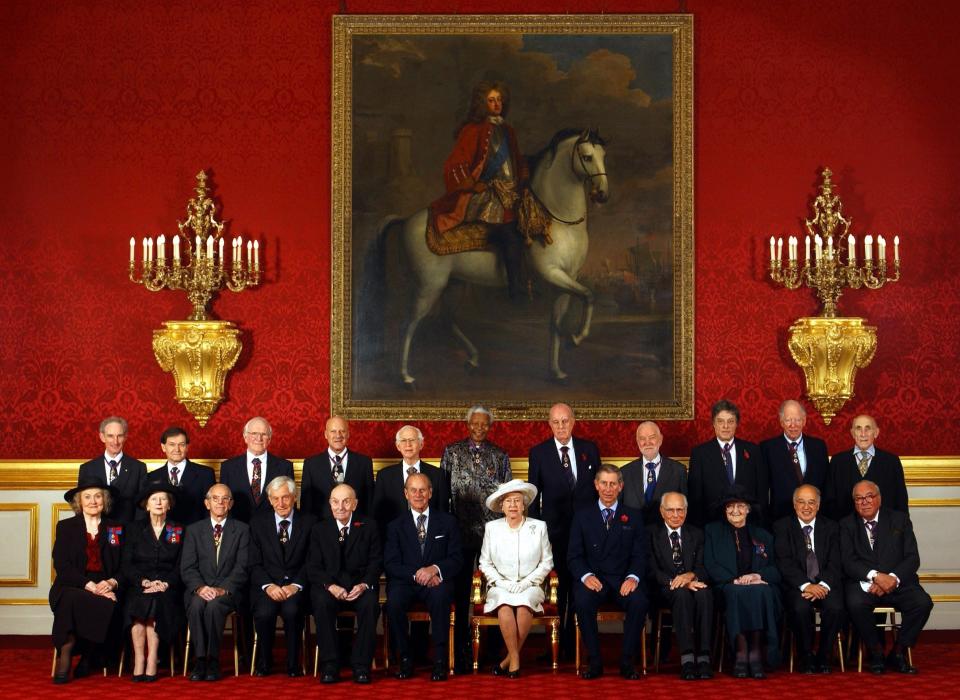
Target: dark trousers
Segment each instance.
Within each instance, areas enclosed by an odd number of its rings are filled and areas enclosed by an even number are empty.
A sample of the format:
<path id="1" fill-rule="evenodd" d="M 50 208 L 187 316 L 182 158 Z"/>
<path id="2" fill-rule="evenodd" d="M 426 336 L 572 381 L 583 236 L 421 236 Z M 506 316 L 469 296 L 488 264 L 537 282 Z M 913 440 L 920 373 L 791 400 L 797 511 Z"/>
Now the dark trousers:
<path id="1" fill-rule="evenodd" d="M 338 638 L 336 627 L 337 614 L 342 611 L 353 611 L 357 616 L 356 635 L 353 641 L 350 663 L 353 671 L 370 671 L 374 654 L 377 620 L 379 613 L 378 589 L 374 588 L 366 591 L 353 601 L 337 600 L 323 588 L 314 588 L 312 600 L 317 630 L 317 641 L 320 652 L 320 662 L 325 667 L 339 667 Z"/>
<path id="2" fill-rule="evenodd" d="M 644 626 L 648 607 L 648 601 L 643 586 L 639 586 L 627 596 L 621 596 L 619 590 L 623 579 L 598 576 L 604 586 L 600 592 L 591 591 L 580 581 L 576 582 L 573 593 L 573 601 L 583 640 L 587 648 L 590 666 L 595 667 L 602 666 L 597 618 L 597 612 L 603 602 L 613 602 L 626 612 L 621 651 L 621 664 L 632 665 L 636 656 Z"/>
<path id="3" fill-rule="evenodd" d="M 410 657 L 410 645 L 407 612 L 415 601 L 424 603 L 430 615 L 431 638 L 435 652 L 434 663 L 446 662 L 448 651 L 449 616 L 453 592 L 453 584 L 445 580 L 436 587 L 431 588 L 415 584 L 401 583 L 388 584 L 385 610 L 393 652 L 401 659 Z"/>
<path id="4" fill-rule="evenodd" d="M 274 601 L 261 591 L 255 591 L 251 607 L 253 620 L 258 640 L 257 667 L 266 670 L 271 669 L 273 647 L 276 628 L 276 619 L 278 615 L 283 620 L 287 654 L 287 671 L 293 671 L 299 666 L 300 644 L 307 607 L 306 594 L 302 591 L 291 598 L 280 602 Z"/>
<path id="5" fill-rule="evenodd" d="M 883 649 L 883 641 L 873 615 L 873 608 L 879 606 L 894 607 L 901 615 L 901 625 L 898 641 L 901 646 L 906 647 L 914 646 L 932 611 L 933 603 L 930 597 L 922 587 L 917 584 L 909 584 L 899 587 L 891 593 L 880 597 L 865 593 L 857 581 L 847 581 L 845 588 L 845 597 L 847 609 L 851 620 L 868 650 L 872 653 Z"/>
<path id="6" fill-rule="evenodd" d="M 661 587 L 657 594 L 657 602 L 664 607 L 669 607 L 671 611 L 672 625 L 680 653 L 687 654 L 695 653 L 710 656 L 712 642 L 713 610 L 713 593 L 710 587 L 694 591 L 684 588 L 671 590 L 667 587 Z"/>
<path id="7" fill-rule="evenodd" d="M 472 579 L 477 564 L 478 550 L 464 548 L 462 551 L 464 564 L 455 579 L 454 586 L 455 621 L 454 638 L 455 653 L 457 657 L 457 663 L 465 663 L 468 659 L 472 660 L 472 641 L 470 637 L 470 617 L 471 607 Z"/>
<path id="8" fill-rule="evenodd" d="M 187 619 L 195 658 L 199 659 L 208 658 L 214 662 L 218 660 L 226 619 L 230 613 L 236 610 L 236 602 L 233 596 L 228 593 L 208 602 L 195 594 L 191 597 L 187 610 Z"/>
<path id="9" fill-rule="evenodd" d="M 524 245 L 515 221 L 509 223 L 491 226 L 488 235 L 488 241 L 496 246 L 499 250 L 503 260 L 508 283 L 509 297 L 514 298 L 521 298 L 525 293 L 522 276 L 523 255 Z"/>
<path id="10" fill-rule="evenodd" d="M 823 662 L 830 657 L 830 653 L 845 617 L 845 609 L 840 594 L 840 590 L 835 589 L 822 601 L 810 601 L 804 598 L 797 587 L 784 588 L 784 605 L 787 611 L 792 629 L 797 641 L 797 647 L 801 656 L 812 654 L 815 631 L 815 609 L 819 609 L 821 614 L 820 638 L 817 655 L 818 661 Z"/>
<path id="11" fill-rule="evenodd" d="M 570 572 L 567 561 L 569 537 L 569 531 L 550 533 L 550 542 L 554 557 L 554 569 L 557 574 L 558 613 L 560 620 L 560 647 L 563 654 L 570 658 L 574 655 L 575 635 L 573 590 L 574 586 L 583 587 L 579 581 L 574 581 Z"/>

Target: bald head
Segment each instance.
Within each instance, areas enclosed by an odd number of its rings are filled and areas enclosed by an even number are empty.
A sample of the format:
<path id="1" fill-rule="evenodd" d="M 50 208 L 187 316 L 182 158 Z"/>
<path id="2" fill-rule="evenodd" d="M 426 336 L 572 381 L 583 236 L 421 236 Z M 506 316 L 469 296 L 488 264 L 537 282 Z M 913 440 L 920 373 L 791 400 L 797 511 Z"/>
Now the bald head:
<path id="1" fill-rule="evenodd" d="M 331 513 L 336 520 L 344 525 L 350 520 L 352 514 L 357 507 L 357 500 L 355 491 L 349 484 L 340 484 L 331 490 L 329 501 Z"/>
<path id="2" fill-rule="evenodd" d="M 572 436 L 575 419 L 573 409 L 568 405 L 564 403 L 557 403 L 552 406 L 549 413 L 549 424 L 555 438 L 562 444 L 567 444 Z"/>

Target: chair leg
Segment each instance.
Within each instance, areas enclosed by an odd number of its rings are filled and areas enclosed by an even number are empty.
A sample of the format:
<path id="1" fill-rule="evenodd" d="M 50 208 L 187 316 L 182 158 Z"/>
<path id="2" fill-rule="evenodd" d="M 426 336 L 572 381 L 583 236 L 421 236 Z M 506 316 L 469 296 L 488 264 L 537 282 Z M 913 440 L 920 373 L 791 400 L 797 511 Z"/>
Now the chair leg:
<path id="1" fill-rule="evenodd" d="M 794 669 L 795 651 L 796 637 L 792 630 L 788 633 L 790 634 L 789 657 L 789 672 L 793 673 Z"/>
<path id="2" fill-rule="evenodd" d="M 55 646 L 53 652 L 53 657 L 50 676 L 53 678 L 55 674 L 56 670 L 56 666 L 58 657 L 58 652 Z"/>
<path id="3" fill-rule="evenodd" d="M 472 668 L 474 673 L 478 673 L 479 665 L 480 633 L 480 625 L 478 620 L 474 619 L 471 626 L 472 630 Z"/>
<path id="4" fill-rule="evenodd" d="M 122 677 L 124 664 L 125 660 L 125 653 L 126 649 L 125 644 L 121 649 L 121 653 L 119 658 L 117 678 Z"/>
<path id="5" fill-rule="evenodd" d="M 842 633 L 838 632 L 837 637 L 837 651 L 839 656 L 841 673 L 845 672 L 845 665 L 843 649 L 842 637 Z"/>
<path id="6" fill-rule="evenodd" d="M 239 654 L 238 649 L 239 627 L 239 616 L 235 613 L 232 625 L 233 637 L 234 668 L 235 677 L 239 677 Z"/>
<path id="7" fill-rule="evenodd" d="M 659 673 L 660 658 L 661 652 L 661 646 L 662 624 L 663 612 L 662 610 L 658 610 L 657 616 L 654 651 L 654 671 Z"/>
<path id="8" fill-rule="evenodd" d="M 641 663 L 642 675 L 647 676 L 647 637 L 646 626 L 645 623 L 641 632 Z"/>
<path id="9" fill-rule="evenodd" d="M 552 670 L 555 674 L 558 670 L 559 652 L 559 618 L 552 620 L 550 626 L 551 644 L 552 666 Z"/>
<path id="10" fill-rule="evenodd" d="M 454 633 L 455 629 L 455 612 L 450 612 L 450 622 L 448 636 L 448 660 L 449 672 L 452 676 L 455 672 L 455 637 Z"/>
<path id="11" fill-rule="evenodd" d="M 382 621 L 383 635 L 384 668 L 388 671 L 390 658 L 389 653 L 389 645 L 388 624 L 386 615 L 384 613 L 381 618 Z"/>
<path id="12" fill-rule="evenodd" d="M 575 666 L 576 674 L 580 676 L 581 670 L 581 636 L 578 617 L 575 620 Z"/>
<path id="13" fill-rule="evenodd" d="M 187 630 L 187 640 L 183 647 L 183 677 L 186 678 L 187 676 L 187 666 L 190 662 L 190 628 L 188 625 Z"/>
<path id="14" fill-rule="evenodd" d="M 258 647 L 258 635 L 255 629 L 254 632 L 253 641 L 251 653 L 250 668 L 250 675 L 252 676 L 254 672 L 257 653 Z"/>

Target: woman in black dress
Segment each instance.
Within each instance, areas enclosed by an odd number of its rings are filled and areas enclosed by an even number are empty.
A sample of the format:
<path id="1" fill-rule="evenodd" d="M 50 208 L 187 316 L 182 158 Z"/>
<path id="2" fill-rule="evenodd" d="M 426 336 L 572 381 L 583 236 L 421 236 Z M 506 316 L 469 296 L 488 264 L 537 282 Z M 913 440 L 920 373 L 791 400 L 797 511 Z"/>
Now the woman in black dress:
<path id="1" fill-rule="evenodd" d="M 56 577 L 49 594 L 49 602 L 54 615 L 53 642 L 59 654 L 53 682 L 59 684 L 68 682 L 72 654 L 79 651 L 82 655 L 73 674 L 78 678 L 88 674 L 90 668 L 103 663 L 102 646 L 107 638 L 117 603 L 117 594 L 120 584 L 121 545 L 123 534 L 123 526 L 104 518 L 112 504 L 112 491 L 100 478 L 81 480 L 78 486 L 66 492 L 64 497 L 77 515 L 57 523 L 53 555 Z"/>
<path id="2" fill-rule="evenodd" d="M 167 514 L 174 505 L 177 489 L 167 483 L 149 483 L 137 500 L 147 513 L 147 518 L 131 523 L 123 549 L 122 567 L 128 591 L 126 606 L 126 623 L 130 626 L 134 656 L 133 682 L 151 682 L 157 679 L 158 654 L 160 642 L 171 643 L 182 626 L 183 611 L 179 571 L 184 529 L 181 525 L 168 519 Z"/>

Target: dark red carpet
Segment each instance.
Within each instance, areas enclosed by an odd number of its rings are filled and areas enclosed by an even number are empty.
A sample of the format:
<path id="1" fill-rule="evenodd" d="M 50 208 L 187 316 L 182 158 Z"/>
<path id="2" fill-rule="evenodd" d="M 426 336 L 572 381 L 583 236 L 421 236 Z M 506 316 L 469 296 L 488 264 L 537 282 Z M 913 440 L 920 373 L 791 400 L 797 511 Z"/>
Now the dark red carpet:
<path id="1" fill-rule="evenodd" d="M 554 674 L 531 661 L 523 670 L 523 677 L 518 680 L 497 679 L 486 673 L 473 676 L 451 677 L 446 683 L 431 683 L 427 667 L 414 679 L 402 681 L 384 677 L 383 671 L 374 673 L 374 682 L 368 687 L 353 685 L 346 671 L 342 682 L 333 686 L 322 686 L 312 677 L 293 679 L 280 675 L 262 678 L 228 676 L 218 683 L 191 682 L 181 677 L 171 679 L 164 675 L 154 684 L 133 684 L 128 674 L 124 678 L 96 676 L 54 687 L 49 679 L 51 651 L 35 638 L 23 638 L 23 646 L 15 647 L 16 636 L 0 640 L 0 698 L 69 698 L 77 700 L 111 698 L 178 700 L 245 697 L 278 698 L 337 695 L 350 698 L 429 699 L 473 698 L 536 697 L 555 699 L 597 696 L 615 697 L 626 693 L 657 697 L 673 695 L 704 700 L 747 696 L 753 700 L 795 697 L 800 693 L 812 700 L 823 698 L 859 698 L 905 700 L 920 697 L 930 700 L 956 698 L 960 693 L 960 646 L 954 637 L 945 642 L 942 635 L 931 635 L 930 641 L 923 640 L 914 653 L 914 663 L 922 670 L 918 676 L 904 677 L 889 673 L 879 677 L 851 672 L 826 676 L 805 676 L 784 671 L 773 673 L 767 681 L 735 680 L 724 674 L 710 681 L 682 682 L 676 677 L 676 664 L 671 664 L 637 682 L 621 681 L 614 667 L 608 668 L 609 675 L 595 681 L 584 681 L 575 676 L 571 665 Z"/>

